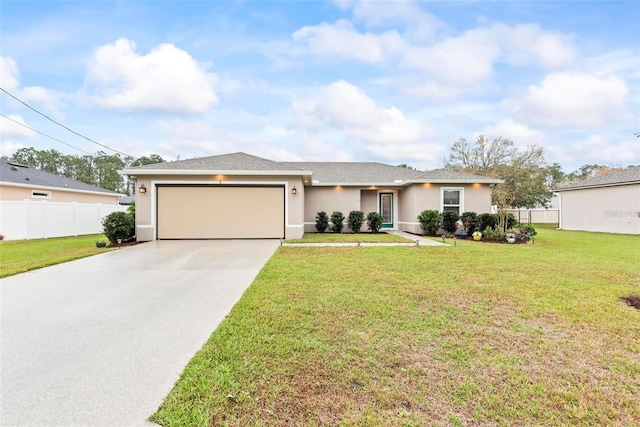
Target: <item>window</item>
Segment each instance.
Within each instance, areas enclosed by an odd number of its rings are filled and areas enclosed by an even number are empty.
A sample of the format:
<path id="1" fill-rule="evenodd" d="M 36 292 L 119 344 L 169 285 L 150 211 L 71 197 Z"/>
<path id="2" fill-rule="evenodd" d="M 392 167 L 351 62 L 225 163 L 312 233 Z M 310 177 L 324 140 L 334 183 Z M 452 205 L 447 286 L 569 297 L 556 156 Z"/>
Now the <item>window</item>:
<path id="1" fill-rule="evenodd" d="M 32 198 L 51 198 L 51 192 L 47 191 L 37 190 L 32 190 Z"/>
<path id="2" fill-rule="evenodd" d="M 461 213 L 463 190 L 461 189 L 442 188 L 442 212 L 452 211 L 459 215 Z"/>

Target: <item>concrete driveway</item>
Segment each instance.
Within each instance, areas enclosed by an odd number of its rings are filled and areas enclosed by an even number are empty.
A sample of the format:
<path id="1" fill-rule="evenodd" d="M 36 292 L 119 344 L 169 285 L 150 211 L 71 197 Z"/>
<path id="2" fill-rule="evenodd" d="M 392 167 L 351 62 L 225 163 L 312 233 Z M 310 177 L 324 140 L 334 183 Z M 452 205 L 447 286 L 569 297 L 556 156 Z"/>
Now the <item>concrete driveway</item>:
<path id="1" fill-rule="evenodd" d="M 236 302 L 280 244 L 278 240 L 250 241 L 167 241 L 151 242 L 3 279 L 0 285 L 1 313 L 0 348 L 0 424 L 23 426 L 111 426 L 145 425 L 147 417 L 153 413 L 170 390 L 185 366 Z"/>

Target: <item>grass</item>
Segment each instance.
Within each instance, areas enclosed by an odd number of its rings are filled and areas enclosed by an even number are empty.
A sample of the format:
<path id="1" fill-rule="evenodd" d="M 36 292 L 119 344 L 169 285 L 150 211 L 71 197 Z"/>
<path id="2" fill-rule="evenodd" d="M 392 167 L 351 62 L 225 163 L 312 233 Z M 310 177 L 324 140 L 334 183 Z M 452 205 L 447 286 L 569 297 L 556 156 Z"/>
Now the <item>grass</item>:
<path id="1" fill-rule="evenodd" d="M 0 277 L 5 277 L 60 263 L 101 253 L 112 249 L 104 248 L 96 248 L 95 242 L 99 240 L 107 240 L 103 234 L 70 237 L 8 241 L 0 241 Z"/>
<path id="2" fill-rule="evenodd" d="M 354 243 L 358 242 L 367 243 L 410 243 L 414 241 L 392 234 L 381 233 L 377 234 L 367 233 L 305 233 L 301 239 L 289 239 L 284 241 L 287 243 Z"/>
<path id="3" fill-rule="evenodd" d="M 164 426 L 265 426 L 269 425 L 416 426 L 640 425 L 640 311 L 621 303 L 619 297 L 640 291 L 640 237 L 564 231 L 541 228 L 534 245 L 502 245 L 460 241 L 456 247 L 279 248 L 235 307 L 185 369 L 179 381 L 151 420 Z"/>

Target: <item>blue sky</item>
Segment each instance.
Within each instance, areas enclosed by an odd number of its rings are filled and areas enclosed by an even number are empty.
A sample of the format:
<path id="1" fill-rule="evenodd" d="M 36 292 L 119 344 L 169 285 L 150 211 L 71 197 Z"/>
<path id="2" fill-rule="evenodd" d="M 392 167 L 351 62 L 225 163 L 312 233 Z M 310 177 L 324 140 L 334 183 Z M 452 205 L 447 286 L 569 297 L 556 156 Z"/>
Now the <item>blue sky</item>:
<path id="1" fill-rule="evenodd" d="M 640 118 L 640 2 L 594 1 L 531 2 L 435 1 L 233 1 L 152 2 L 136 1 L 3 1 L 0 18 L 2 88 L 78 132 L 119 151 L 135 156 L 155 153 L 172 160 L 242 151 L 276 160 L 337 161 L 379 161 L 392 164 L 405 163 L 424 170 L 441 167 L 453 141 L 481 134 L 511 138 L 521 148 L 534 143 L 544 148 L 548 163 L 559 162 L 567 173 L 584 164 L 627 165 L 640 163 Z M 0 98 L 2 114 L 92 154 L 102 148 L 62 129 L 3 94 Z M 0 117 L 2 154 L 9 155 L 19 148 L 55 149 L 68 154 L 84 154 Z"/>

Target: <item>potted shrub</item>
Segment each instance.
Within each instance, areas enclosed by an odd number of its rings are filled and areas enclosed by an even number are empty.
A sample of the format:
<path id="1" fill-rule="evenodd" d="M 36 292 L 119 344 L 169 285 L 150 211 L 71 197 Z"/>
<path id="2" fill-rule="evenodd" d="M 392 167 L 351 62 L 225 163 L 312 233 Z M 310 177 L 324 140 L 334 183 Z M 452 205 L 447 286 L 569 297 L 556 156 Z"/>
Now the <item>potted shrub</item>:
<path id="1" fill-rule="evenodd" d="M 505 236 L 507 243 L 511 244 L 515 243 L 516 239 L 516 234 L 512 232 L 508 232 Z"/>

